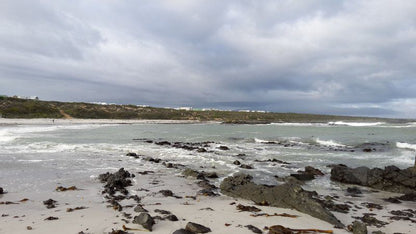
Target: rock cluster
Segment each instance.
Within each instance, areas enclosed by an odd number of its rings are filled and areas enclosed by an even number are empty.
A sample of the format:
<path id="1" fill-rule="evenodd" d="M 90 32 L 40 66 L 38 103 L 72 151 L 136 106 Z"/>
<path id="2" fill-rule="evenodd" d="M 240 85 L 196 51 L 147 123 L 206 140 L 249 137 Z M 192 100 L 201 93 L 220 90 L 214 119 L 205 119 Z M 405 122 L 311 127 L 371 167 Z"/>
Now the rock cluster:
<path id="1" fill-rule="evenodd" d="M 322 206 L 322 205 L 318 200 L 314 198 L 314 193 L 302 189 L 302 187 L 297 184 L 290 183 L 286 183 L 282 185 L 274 186 L 259 185 L 254 183 L 251 176 L 243 174 L 237 174 L 237 175 L 224 179 L 220 186 L 221 192 L 227 195 L 235 197 L 239 197 L 254 201 L 256 203 L 266 202 L 269 205 L 278 207 L 294 209 L 330 223 L 340 227 L 344 226 L 335 216 Z"/>
<path id="2" fill-rule="evenodd" d="M 411 168 L 406 169 L 402 170 L 395 166 L 388 166 L 383 169 L 377 168 L 369 169 L 368 167 L 364 167 L 350 168 L 344 165 L 334 165 L 331 171 L 331 180 L 349 184 L 354 184 L 392 192 L 401 193 L 410 193 L 416 191 L 416 172 Z"/>

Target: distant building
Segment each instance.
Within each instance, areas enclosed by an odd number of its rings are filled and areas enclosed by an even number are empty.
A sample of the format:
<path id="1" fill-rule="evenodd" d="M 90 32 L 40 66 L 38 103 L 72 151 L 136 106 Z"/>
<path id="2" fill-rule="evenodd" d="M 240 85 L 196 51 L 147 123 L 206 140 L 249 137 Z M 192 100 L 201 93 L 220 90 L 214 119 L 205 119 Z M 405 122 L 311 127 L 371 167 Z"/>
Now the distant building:
<path id="1" fill-rule="evenodd" d="M 181 107 L 177 108 L 174 109 L 178 110 L 181 110 L 190 111 L 194 109 L 191 107 Z"/>
<path id="2" fill-rule="evenodd" d="M 39 100 L 39 97 L 37 96 L 29 96 L 31 97 L 22 96 L 14 95 L 13 98 L 23 99 L 30 100 Z"/>

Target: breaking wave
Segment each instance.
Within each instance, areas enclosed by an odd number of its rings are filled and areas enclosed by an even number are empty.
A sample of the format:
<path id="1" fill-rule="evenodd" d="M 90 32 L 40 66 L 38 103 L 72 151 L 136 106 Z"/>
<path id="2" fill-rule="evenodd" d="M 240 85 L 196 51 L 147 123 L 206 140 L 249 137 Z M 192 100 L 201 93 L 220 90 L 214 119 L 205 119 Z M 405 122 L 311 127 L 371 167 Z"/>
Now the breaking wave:
<path id="1" fill-rule="evenodd" d="M 334 122 L 328 122 L 328 125 L 343 126 L 361 127 L 372 126 L 377 126 L 385 124 L 385 122 L 351 122 L 338 121 Z"/>
<path id="2" fill-rule="evenodd" d="M 397 148 L 408 149 L 415 150 L 416 152 L 416 144 L 413 144 L 401 142 L 397 142 L 396 145 Z"/>

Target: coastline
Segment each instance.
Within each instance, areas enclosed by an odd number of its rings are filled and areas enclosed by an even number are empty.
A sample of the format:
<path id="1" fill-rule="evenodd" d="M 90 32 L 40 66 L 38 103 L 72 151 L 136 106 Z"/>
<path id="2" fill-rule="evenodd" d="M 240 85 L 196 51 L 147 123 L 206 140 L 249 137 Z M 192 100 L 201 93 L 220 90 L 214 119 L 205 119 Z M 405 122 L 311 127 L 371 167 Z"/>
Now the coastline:
<path id="1" fill-rule="evenodd" d="M 166 234 L 185 227 L 188 222 L 194 222 L 210 228 L 213 233 L 237 233 L 248 234 L 254 233 L 245 226 L 252 225 L 262 230 L 266 226 L 271 226 L 279 224 L 294 229 L 311 229 L 332 230 L 336 233 L 349 233 L 342 229 L 334 229 L 333 225 L 294 210 L 265 206 L 257 206 L 251 201 L 229 197 L 224 195 L 212 197 L 196 195 L 199 189 L 193 178 L 186 178 L 178 174 L 174 176 L 161 170 L 145 175 L 134 174 L 137 176 L 133 179 L 133 186 L 128 187 L 129 193 L 137 195 L 142 198 L 141 203 L 153 217 L 160 215 L 157 211 L 162 210 L 168 211 L 177 216 L 179 220 L 174 222 L 166 220 L 157 220 L 152 232 L 156 234 Z M 148 233 L 141 225 L 125 222 L 127 214 L 134 216 L 140 214 L 133 211 L 135 202 L 131 200 L 119 202 L 123 205 L 123 210 L 119 212 L 112 209 L 108 204 L 100 193 L 102 184 L 94 177 L 90 187 L 80 187 L 81 190 L 60 192 L 55 191 L 51 186 L 51 191 L 45 191 L 33 198 L 33 194 L 20 194 L 8 193 L 3 195 L 1 201 L 6 201 L 26 198 L 30 200 L 18 204 L 2 205 L 2 215 L 8 215 L 0 218 L 0 232 L 9 233 L 108 233 L 114 230 L 122 230 L 124 225 L 128 228 L 141 230 L 128 230 L 128 233 Z M 261 213 L 273 214 L 277 213 L 281 214 L 285 213 L 298 216 L 297 218 L 283 217 L 252 217 L 250 212 L 242 212 L 236 209 L 237 204 L 242 204 L 246 206 L 255 206 L 261 209 Z M 44 201 L 50 197 L 58 202 L 56 208 L 46 209 L 39 197 L 44 197 Z M 175 195 L 182 198 L 166 197 L 158 192 L 162 190 L 171 190 Z M 65 212 L 69 208 L 79 207 L 85 205 L 86 209 L 69 212 Z M 57 220 L 44 220 L 49 216 L 57 217 Z"/>
<path id="2" fill-rule="evenodd" d="M 306 214 L 294 210 L 272 207 L 261 207 L 248 200 L 221 195 L 217 197 L 209 197 L 201 195 L 197 195 L 200 189 L 196 184 L 197 180 L 193 178 L 186 178 L 181 174 L 183 168 L 165 169 L 154 169 L 157 158 L 152 161 L 145 157 L 123 157 L 121 151 L 119 157 L 114 157 L 113 169 L 107 169 L 112 174 L 119 168 L 124 167 L 136 176 L 133 180 L 133 186 L 128 188 L 130 194 L 141 197 L 141 202 L 150 212 L 152 216 L 161 216 L 154 210 L 158 209 L 167 210 L 178 216 L 179 221 L 175 222 L 164 220 L 157 221 L 154 227 L 153 233 L 171 233 L 180 228 L 184 228 L 188 221 L 199 223 L 211 228 L 214 233 L 253 233 L 245 225 L 252 225 L 260 229 L 278 224 L 295 229 L 310 229 L 331 230 L 335 233 L 347 233 L 346 229 L 336 229 L 330 224 Z M 133 207 L 128 207 L 134 204 L 132 200 L 125 201 L 122 212 L 116 211 L 111 208 L 102 194 L 103 186 L 97 179 L 99 172 L 77 180 L 73 179 L 69 176 L 58 183 L 49 184 L 46 190 L 30 192 L 23 192 L 13 191 L 13 185 L 6 186 L 0 184 L 8 193 L 0 196 L 0 202 L 12 201 L 18 204 L 1 205 L 0 232 L 23 233 L 46 233 L 50 232 L 71 233 L 107 233 L 115 229 L 122 229 L 123 225 L 135 229 L 143 229 L 140 225 L 131 223 L 131 219 L 127 219 L 124 213 L 129 214 L 133 217 L 139 213 L 133 211 Z M 49 119 L 9 119 L 5 123 L 0 120 L 1 125 L 32 125 L 99 124 L 184 124 L 207 123 L 198 121 L 144 120 L 133 120 L 61 119 L 53 121 Z M 246 206 L 256 206 L 266 214 L 283 213 L 300 216 L 298 218 L 278 217 L 252 217 L 250 212 L 239 212 L 235 206 L 240 203 Z M 364 197 L 356 198 L 355 204 L 360 205 L 364 202 L 379 202 L 383 198 L 397 196 L 398 194 L 380 192 L 375 194 L 369 188 L 359 187 L 365 193 Z M 388 233 L 398 232 L 405 233 L 411 233 L 412 227 L 403 221 L 394 221 L 382 230 Z M 384 210 L 377 210 L 376 213 L 382 213 L 383 217 L 390 217 L 386 210 L 403 210 L 407 208 L 415 209 L 414 204 L 406 208 L 406 203 L 399 205 L 382 203 Z M 46 209 L 42 202 L 50 198 L 59 201 L 56 209 Z M 347 225 L 354 221 L 350 214 L 346 215 L 335 212 L 335 216 Z M 54 189 L 59 186 L 76 186 L 82 190 L 58 192 Z M 159 190 L 171 190 L 182 199 L 161 196 Z M 355 215 L 360 216 L 367 212 L 374 212 L 373 208 L 362 208 Z M 139 162 L 140 167 L 129 168 L 124 165 L 132 161 Z M 65 211 L 69 208 L 84 207 L 88 208 L 69 213 Z M 43 220 L 49 216 L 58 217 L 58 220 Z M 381 229 L 368 226 L 369 232 Z M 141 233 L 144 231 L 129 230 L 128 233 Z M 341 197 L 340 202 L 345 194 L 329 194 Z M 144 170 L 155 170 L 144 174 Z M 155 153 L 147 156 L 158 157 Z M 19 202 L 25 198 L 30 200 L 23 202 Z M 128 224 L 122 219 L 129 220 Z M 206 167 L 207 171 L 213 168 Z"/>
<path id="3" fill-rule="evenodd" d="M 221 122 L 211 121 L 187 120 L 165 120 L 161 119 L 159 120 L 147 119 L 143 119 L 138 120 L 134 119 L 79 119 L 73 118 L 61 119 L 39 118 L 28 119 L 4 118 L 0 118 L 0 126 L 3 125 L 59 125 L 82 124 L 187 124 L 210 123 L 219 123 Z"/>

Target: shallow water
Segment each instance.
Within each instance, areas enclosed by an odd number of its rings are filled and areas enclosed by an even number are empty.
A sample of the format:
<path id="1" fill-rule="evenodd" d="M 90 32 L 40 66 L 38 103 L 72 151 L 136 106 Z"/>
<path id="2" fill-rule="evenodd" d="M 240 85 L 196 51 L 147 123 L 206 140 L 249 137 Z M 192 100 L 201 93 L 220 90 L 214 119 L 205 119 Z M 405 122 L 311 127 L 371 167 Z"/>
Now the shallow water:
<path id="1" fill-rule="evenodd" d="M 112 124 L 36 125 L 0 126 L 0 185 L 10 187 L 17 191 L 41 190 L 52 184 L 81 180 L 92 177 L 109 170 L 115 170 L 121 166 L 145 170 L 163 168 L 157 164 L 147 164 L 144 169 L 142 160 L 123 156 L 128 152 L 132 152 L 176 163 L 180 163 L 199 170 L 209 170 L 213 167 L 224 177 L 240 170 L 253 175 L 257 181 L 269 184 L 276 184 L 275 176 L 286 176 L 308 165 L 316 167 L 328 173 L 330 171 L 325 165 L 342 163 L 354 167 L 358 166 L 381 167 L 393 164 L 401 168 L 411 167 L 414 163 L 416 144 L 416 127 L 414 123 L 395 125 L 380 123 L 352 123 L 336 122 L 325 124 L 285 124 L 251 125 L 193 124 Z M 172 142 L 196 142 L 213 141 L 207 149 L 209 153 L 202 153 L 147 143 L 146 139 L 157 141 L 166 140 Z M 232 163 L 237 159 L 243 163 L 253 165 L 253 170 L 242 169 Z M 255 162 L 270 159 L 277 159 L 291 163 L 290 166 L 267 162 Z M 315 186 L 330 186 L 329 178 L 325 178 Z M 363 148 L 376 148 L 374 152 L 363 152 Z M 231 149 L 226 151 L 217 148 L 221 145 L 225 145 Z M 246 154 L 239 158 L 237 154 Z"/>

